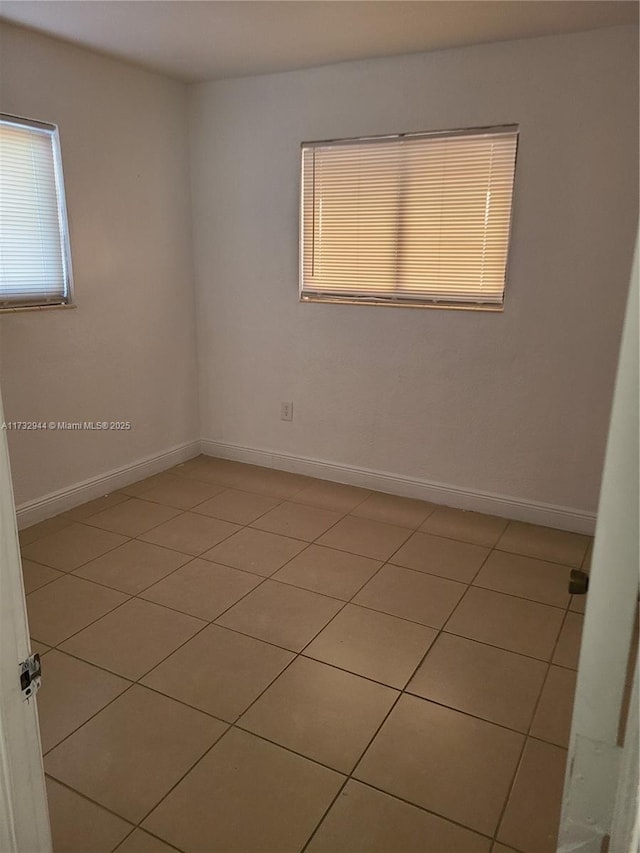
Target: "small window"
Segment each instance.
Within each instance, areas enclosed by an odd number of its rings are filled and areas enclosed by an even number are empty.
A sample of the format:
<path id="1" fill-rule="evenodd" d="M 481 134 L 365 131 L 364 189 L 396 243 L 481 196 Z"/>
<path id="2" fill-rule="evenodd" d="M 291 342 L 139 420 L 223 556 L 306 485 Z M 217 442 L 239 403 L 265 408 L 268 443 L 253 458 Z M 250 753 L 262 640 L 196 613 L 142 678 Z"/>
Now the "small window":
<path id="1" fill-rule="evenodd" d="M 57 126 L 0 114 L 0 309 L 7 309 L 68 304 L 71 300 L 71 268 L 66 209 Z"/>
<path id="2" fill-rule="evenodd" d="M 302 144 L 301 250 L 300 297 L 302 301 L 358 302 L 373 304 L 483 308 L 500 310 L 503 306 L 518 133 L 517 126 L 312 143 Z"/>

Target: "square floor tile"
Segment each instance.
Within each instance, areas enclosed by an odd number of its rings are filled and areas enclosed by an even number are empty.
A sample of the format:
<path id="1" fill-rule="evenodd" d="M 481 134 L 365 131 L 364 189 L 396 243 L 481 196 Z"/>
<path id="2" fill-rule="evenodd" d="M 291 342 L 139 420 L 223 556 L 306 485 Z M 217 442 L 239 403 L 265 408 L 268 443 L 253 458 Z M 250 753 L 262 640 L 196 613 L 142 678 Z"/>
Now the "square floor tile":
<path id="1" fill-rule="evenodd" d="M 351 779 L 338 797 L 307 848 L 308 853 L 390 853 L 394 851 L 407 853 L 488 853 L 491 842 L 486 838 Z"/>
<path id="2" fill-rule="evenodd" d="M 305 543 L 298 540 L 248 528 L 244 528 L 226 541 L 203 554 L 203 558 L 239 569 L 251 572 L 266 577 L 271 575 L 306 547 Z"/>
<path id="3" fill-rule="evenodd" d="M 230 460 L 204 456 L 200 456 L 172 468 L 172 474 L 187 477 L 207 482 L 229 486 L 233 485 L 242 475 L 242 471 L 246 466 L 241 463 Z"/>
<path id="4" fill-rule="evenodd" d="M 185 512 L 148 532 L 139 537 L 143 540 L 195 556 L 199 555 L 216 545 L 238 530 L 238 526 L 227 522 L 190 512 Z"/>
<path id="5" fill-rule="evenodd" d="M 273 576 L 273 579 L 344 600 L 350 599 L 372 576 L 383 563 L 365 557 L 312 544 L 296 556 Z"/>
<path id="6" fill-rule="evenodd" d="M 135 595 L 191 560 L 191 555 L 182 554 L 169 549 L 136 540 L 131 540 L 78 569 L 73 574 L 119 590 Z"/>
<path id="7" fill-rule="evenodd" d="M 321 480 L 316 480 L 311 482 L 293 497 L 294 501 L 340 512 L 348 512 L 360 504 L 372 493 L 368 490 L 347 485 Z"/>
<path id="8" fill-rule="evenodd" d="M 271 510 L 252 523 L 252 527 L 270 532 L 308 541 L 312 541 L 330 528 L 341 518 L 341 513 L 293 502 L 283 502 L 277 507 Z"/>
<path id="9" fill-rule="evenodd" d="M 134 537 L 151 529 L 179 514 L 180 510 L 137 498 L 131 498 L 87 518 L 84 522 L 89 525 L 127 536 Z"/>
<path id="10" fill-rule="evenodd" d="M 25 528 L 20 529 L 18 534 L 20 546 L 23 547 L 43 537 L 63 529 L 71 524 L 71 519 L 68 518 L 66 513 L 45 520 Z"/>
<path id="11" fill-rule="evenodd" d="M 94 499 L 68 510 L 64 514 L 68 519 L 76 521 L 82 521 L 97 513 L 123 502 L 128 499 L 127 495 L 117 492 L 113 492 L 108 494 Z"/>
<path id="12" fill-rule="evenodd" d="M 228 488 L 237 488 L 243 491 L 251 492 L 252 488 L 247 488 L 246 485 L 252 485 L 260 480 L 260 473 L 267 470 L 256 465 L 249 465 L 243 462 L 235 462 L 230 459 L 218 459 L 211 457 L 204 463 L 194 463 L 193 471 L 188 476 L 197 476 L 198 479 L 219 483 Z M 262 478 L 263 486 L 266 478 Z"/>
<path id="13" fill-rule="evenodd" d="M 490 553 L 488 549 L 475 545 L 418 532 L 407 541 L 391 559 L 394 564 L 466 583 L 471 582 Z"/>
<path id="14" fill-rule="evenodd" d="M 353 603 L 368 607 L 435 628 L 441 628 L 456 606 L 467 589 L 465 585 L 456 582 L 408 569 L 387 565 L 378 572 L 353 599 Z"/>
<path id="15" fill-rule="evenodd" d="M 241 490 L 281 498 L 289 498 L 297 493 L 306 485 L 308 478 L 303 476 L 283 471 L 244 464 L 231 476 L 229 484 Z"/>
<path id="16" fill-rule="evenodd" d="M 555 666 L 551 666 L 544 686 L 531 729 L 532 736 L 565 748 L 569 745 L 572 716 L 577 675 L 575 671 Z"/>
<path id="17" fill-rule="evenodd" d="M 564 531 L 520 522 L 511 521 L 496 546 L 499 550 L 511 552 L 573 567 L 581 567 L 589 543 L 589 537 L 584 535 Z"/>
<path id="18" fill-rule="evenodd" d="M 125 605 L 87 628 L 69 640 L 62 646 L 62 650 L 130 679 L 136 680 L 166 657 L 203 627 L 205 623 L 197 619 L 139 599 L 130 599 Z"/>
<path id="19" fill-rule="evenodd" d="M 126 839 L 123 843 L 119 845 L 114 853 L 175 853 L 175 848 L 169 846 L 157 838 L 137 828 Z"/>
<path id="20" fill-rule="evenodd" d="M 72 576 L 65 575 L 28 595 L 26 599 L 30 633 L 34 638 L 51 646 L 55 646 L 127 600 L 127 595 Z"/>
<path id="21" fill-rule="evenodd" d="M 301 651 L 343 606 L 342 602 L 305 590 L 271 581 L 266 581 L 258 587 L 219 618 L 216 623 L 294 651 Z"/>
<path id="22" fill-rule="evenodd" d="M 344 781 L 341 775 L 281 748 L 239 730 L 231 729 L 180 783 L 144 822 L 143 826 L 182 850 L 236 853 L 299 853 Z"/>
<path id="23" fill-rule="evenodd" d="M 120 488 L 117 492 L 130 497 L 138 497 L 143 496 L 146 491 L 148 491 L 156 486 L 164 483 L 170 475 L 166 472 L 161 472 Z"/>
<path id="24" fill-rule="evenodd" d="M 340 521 L 318 540 L 318 544 L 324 545 L 379 560 L 388 560 L 411 534 L 409 529 L 372 520 L 353 516 L 348 516 Z"/>
<path id="25" fill-rule="evenodd" d="M 445 631 L 546 661 L 550 658 L 564 617 L 564 610 L 472 586 L 447 623 Z"/>
<path id="26" fill-rule="evenodd" d="M 573 669 L 577 669 L 578 665 L 584 617 L 578 613 L 568 612 L 558 640 L 557 646 L 553 658 L 553 663 L 555 664 Z"/>
<path id="27" fill-rule="evenodd" d="M 58 571 L 23 558 L 22 563 L 22 571 L 25 594 L 30 593 L 54 580 L 61 578 L 64 575 Z"/>
<path id="28" fill-rule="evenodd" d="M 348 773 L 354 766 L 398 696 L 397 691 L 316 661 L 298 657 L 278 678 L 240 719 L 239 725 L 244 728 L 342 772 Z"/>
<path id="29" fill-rule="evenodd" d="M 421 526 L 420 530 L 428 533 L 491 548 L 494 546 L 507 526 L 507 521 L 497 517 L 460 509 L 442 506 L 438 507 L 434 511 Z"/>
<path id="30" fill-rule="evenodd" d="M 24 557 L 59 570 L 70 572 L 91 560 L 126 542 L 126 537 L 80 523 L 73 522 L 62 529 L 47 535 L 24 547 L 22 551 Z"/>
<path id="31" fill-rule="evenodd" d="M 312 642 L 305 650 L 305 655 L 393 687 L 403 689 L 437 635 L 434 629 L 403 620 L 393 616 L 353 605 L 347 605 Z"/>
<path id="32" fill-rule="evenodd" d="M 498 840 L 528 853 L 555 853 L 559 826 L 566 759 L 566 750 L 529 738 L 527 742 L 514 784 L 498 834 Z"/>
<path id="33" fill-rule="evenodd" d="M 43 753 L 46 752 L 62 740 L 129 687 L 130 682 L 53 649 L 47 656 L 45 667 L 45 677 L 38 693 L 38 710 Z"/>
<path id="34" fill-rule="evenodd" d="M 294 657 L 293 653 L 277 647 L 217 626 L 209 626 L 160 664 L 142 680 L 145 685 L 229 722 L 234 722 L 273 680 Z"/>
<path id="35" fill-rule="evenodd" d="M 477 586 L 543 603 L 566 608 L 569 602 L 568 586 L 570 569 L 561 565 L 499 551 L 493 551 L 472 583 Z"/>
<path id="36" fill-rule="evenodd" d="M 494 832 L 509 790 L 524 740 L 522 735 L 458 712 L 411 696 L 403 695 L 387 719 L 356 769 L 354 777 L 468 827 L 490 835 Z"/>
<path id="37" fill-rule="evenodd" d="M 183 612 L 210 622 L 263 581 L 258 576 L 200 559 L 195 559 L 189 563 L 140 594 L 142 598 Z"/>
<path id="38" fill-rule="evenodd" d="M 128 835 L 132 828 L 130 824 L 105 810 L 50 778 L 46 778 L 46 785 L 54 853 L 97 853 L 110 853 L 119 842 Z"/>
<path id="39" fill-rule="evenodd" d="M 434 504 L 423 501 L 378 492 L 374 492 L 361 503 L 351 510 L 351 514 L 356 516 L 414 529 L 418 527 L 435 508 Z"/>
<path id="40" fill-rule="evenodd" d="M 586 609 L 587 598 L 587 594 L 578 594 L 576 595 L 572 595 L 569 607 L 570 611 L 582 614 L 584 614 Z"/>
<path id="41" fill-rule="evenodd" d="M 407 688 L 408 692 L 429 700 L 516 730 L 527 732 L 547 670 L 545 663 L 470 640 L 443 633 L 438 638 Z"/>
<path id="42" fill-rule="evenodd" d="M 226 730 L 225 724 L 207 715 L 139 686 L 134 685 L 48 754 L 45 759 L 45 769 L 49 774 L 125 818 L 134 822 L 140 821 L 203 754 Z"/>
<path id="43" fill-rule="evenodd" d="M 241 525 L 245 525 L 250 523 L 279 504 L 279 499 L 231 489 L 225 489 L 215 496 L 198 505 L 194 511 L 205 515 Z"/>
<path id="44" fill-rule="evenodd" d="M 145 501 L 150 501 L 184 510 L 188 510 L 209 499 L 223 490 L 223 486 L 210 484 L 184 477 L 167 474 L 163 480 L 142 493 Z"/>

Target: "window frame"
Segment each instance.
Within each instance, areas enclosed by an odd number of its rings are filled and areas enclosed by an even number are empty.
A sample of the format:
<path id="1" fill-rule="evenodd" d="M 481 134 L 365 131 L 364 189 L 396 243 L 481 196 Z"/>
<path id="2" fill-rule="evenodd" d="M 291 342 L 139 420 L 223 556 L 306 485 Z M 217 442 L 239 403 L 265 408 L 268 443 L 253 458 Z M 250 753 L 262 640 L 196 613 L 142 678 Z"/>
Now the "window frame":
<path id="1" fill-rule="evenodd" d="M 57 124 L 6 113 L 0 111 L 0 122 L 22 128 L 44 131 L 50 136 L 52 150 L 53 174 L 56 191 L 56 203 L 58 214 L 58 236 L 60 244 L 65 283 L 65 290 L 61 299 L 47 300 L 43 297 L 32 301 L 12 301 L 4 300 L 0 288 L 0 314 L 23 311 L 72 308 L 76 307 L 74 290 L 68 210 L 66 198 L 59 129 Z"/>
<path id="2" fill-rule="evenodd" d="M 511 245 L 513 233 L 517 163 L 520 137 L 520 125 L 514 122 L 494 125 L 429 131 L 390 133 L 357 137 L 335 138 L 323 140 L 303 141 L 300 145 L 299 224 L 299 303 L 362 305 L 392 307 L 440 309 L 492 312 L 504 312 L 511 254 Z M 408 139 L 443 139 L 506 133 L 513 133 L 515 137 L 513 180 L 511 191 L 509 220 L 502 301 L 498 303 L 475 301 L 456 301 L 433 298 L 399 298 L 391 292 L 384 294 L 358 296 L 354 295 L 324 294 L 304 292 L 304 244 L 305 240 L 304 201 L 305 183 L 304 152 L 311 148 L 353 145 L 358 147 L 381 142 Z"/>

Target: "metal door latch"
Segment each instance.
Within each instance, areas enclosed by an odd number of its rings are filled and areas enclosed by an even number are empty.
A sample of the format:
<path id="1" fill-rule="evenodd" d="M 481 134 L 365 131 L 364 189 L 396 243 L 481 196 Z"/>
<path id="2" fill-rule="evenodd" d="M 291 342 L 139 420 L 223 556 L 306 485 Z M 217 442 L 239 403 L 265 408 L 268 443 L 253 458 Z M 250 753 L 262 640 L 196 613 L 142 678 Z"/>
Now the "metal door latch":
<path id="1" fill-rule="evenodd" d="M 35 653 L 19 664 L 21 690 L 25 699 L 31 698 L 40 689 L 42 672 L 41 666 L 40 655 Z"/>

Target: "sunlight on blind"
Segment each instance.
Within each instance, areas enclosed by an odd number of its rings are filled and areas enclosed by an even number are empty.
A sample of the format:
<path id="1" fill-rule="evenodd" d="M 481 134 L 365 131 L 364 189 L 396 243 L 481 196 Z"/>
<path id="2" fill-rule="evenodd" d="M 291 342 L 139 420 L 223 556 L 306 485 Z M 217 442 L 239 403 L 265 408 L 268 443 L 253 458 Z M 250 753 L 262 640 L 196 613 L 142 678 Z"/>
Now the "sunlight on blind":
<path id="1" fill-rule="evenodd" d="M 18 120 L 1 118 L 0 124 L 0 307 L 58 304 L 68 301 L 69 291 L 69 277 L 66 240 L 66 218 L 59 165 L 57 159 L 57 136 L 55 127 L 20 124 Z"/>
<path id="2" fill-rule="evenodd" d="M 301 298 L 420 303 L 486 304 L 497 308 L 503 303 L 518 129 L 511 127 L 474 132 L 407 136 L 302 145 Z"/>

